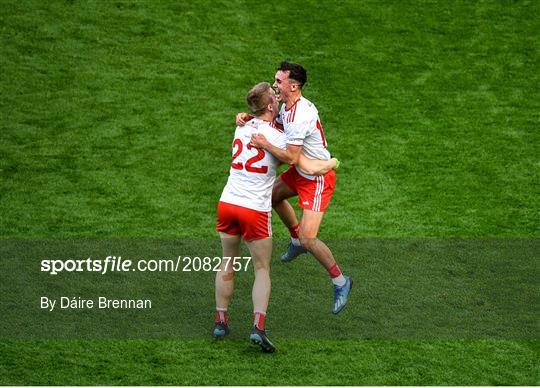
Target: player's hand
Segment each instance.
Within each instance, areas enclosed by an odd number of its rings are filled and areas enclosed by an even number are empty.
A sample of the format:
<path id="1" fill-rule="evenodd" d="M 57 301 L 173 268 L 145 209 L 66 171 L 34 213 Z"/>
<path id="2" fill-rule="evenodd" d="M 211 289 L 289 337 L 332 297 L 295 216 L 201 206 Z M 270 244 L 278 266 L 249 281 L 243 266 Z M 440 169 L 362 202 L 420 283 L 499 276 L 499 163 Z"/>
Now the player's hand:
<path id="1" fill-rule="evenodd" d="M 236 124 L 239 126 L 243 126 L 245 125 L 247 121 L 251 120 L 254 117 L 244 112 L 241 112 L 236 115 Z"/>
<path id="2" fill-rule="evenodd" d="M 270 144 L 269 142 L 263 134 L 257 133 L 252 135 L 250 143 L 254 147 L 263 149 L 267 148 Z"/>

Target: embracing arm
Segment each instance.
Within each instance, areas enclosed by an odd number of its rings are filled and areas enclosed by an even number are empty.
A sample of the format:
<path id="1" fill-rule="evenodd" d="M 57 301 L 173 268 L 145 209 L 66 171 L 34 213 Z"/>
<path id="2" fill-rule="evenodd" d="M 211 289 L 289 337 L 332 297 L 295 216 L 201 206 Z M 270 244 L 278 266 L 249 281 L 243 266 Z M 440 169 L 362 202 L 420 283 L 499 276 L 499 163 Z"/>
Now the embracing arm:
<path id="1" fill-rule="evenodd" d="M 301 170 L 307 174 L 316 176 L 323 175 L 329 171 L 337 168 L 337 159 L 333 158 L 328 160 L 310 159 L 305 156 L 301 154 L 298 162 L 298 166 Z"/>
<path id="2" fill-rule="evenodd" d="M 272 154 L 278 159 L 282 162 L 288 164 L 293 165 L 297 164 L 300 157 L 301 153 L 302 146 L 298 146 L 290 144 L 288 144 L 286 149 L 282 149 L 273 145 L 268 141 L 264 135 L 258 133 L 251 136 L 251 145 L 268 151 Z"/>
<path id="3" fill-rule="evenodd" d="M 292 165 L 297 165 L 304 172 L 309 175 L 322 175 L 333 169 L 337 168 L 337 159 L 333 158 L 329 160 L 325 160 L 309 159 L 301 153 L 302 146 L 287 144 L 286 149 L 282 149 L 271 144 L 263 134 L 254 134 L 251 140 L 251 144 L 256 147 L 264 149 L 271 153 L 282 162 Z"/>

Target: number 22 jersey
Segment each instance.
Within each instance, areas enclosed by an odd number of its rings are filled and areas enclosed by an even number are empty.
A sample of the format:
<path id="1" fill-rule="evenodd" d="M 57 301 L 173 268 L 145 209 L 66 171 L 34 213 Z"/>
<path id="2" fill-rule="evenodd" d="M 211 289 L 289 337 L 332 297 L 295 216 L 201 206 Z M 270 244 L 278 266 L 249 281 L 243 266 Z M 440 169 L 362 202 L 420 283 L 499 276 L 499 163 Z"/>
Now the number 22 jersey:
<path id="1" fill-rule="evenodd" d="M 243 125 L 236 128 L 232 147 L 233 159 L 228 180 L 221 196 L 220 201 L 264 212 L 271 211 L 271 200 L 272 190 L 276 177 L 277 168 L 280 162 L 270 152 L 250 146 L 251 134 L 262 133 L 271 144 L 282 149 L 286 149 L 287 138 L 283 132 L 272 123 L 255 118 Z"/>

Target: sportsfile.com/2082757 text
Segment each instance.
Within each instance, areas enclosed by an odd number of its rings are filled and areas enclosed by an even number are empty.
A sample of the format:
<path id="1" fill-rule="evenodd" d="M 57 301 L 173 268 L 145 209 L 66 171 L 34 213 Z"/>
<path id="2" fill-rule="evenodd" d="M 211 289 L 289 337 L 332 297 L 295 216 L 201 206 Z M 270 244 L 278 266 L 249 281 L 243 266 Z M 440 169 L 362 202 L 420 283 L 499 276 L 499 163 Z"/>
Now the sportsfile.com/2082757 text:
<path id="1" fill-rule="evenodd" d="M 177 260 L 171 259 L 142 259 L 134 260 L 124 259 L 120 256 L 108 256 L 103 259 L 94 259 L 90 258 L 84 259 L 45 259 L 41 260 L 41 272 L 46 272 L 52 275 L 56 275 L 62 272 L 96 272 L 102 274 L 114 272 L 198 272 L 215 272 L 232 270 L 235 271 L 246 271 L 252 258 L 248 256 L 228 257 L 202 257 L 178 256 Z"/>

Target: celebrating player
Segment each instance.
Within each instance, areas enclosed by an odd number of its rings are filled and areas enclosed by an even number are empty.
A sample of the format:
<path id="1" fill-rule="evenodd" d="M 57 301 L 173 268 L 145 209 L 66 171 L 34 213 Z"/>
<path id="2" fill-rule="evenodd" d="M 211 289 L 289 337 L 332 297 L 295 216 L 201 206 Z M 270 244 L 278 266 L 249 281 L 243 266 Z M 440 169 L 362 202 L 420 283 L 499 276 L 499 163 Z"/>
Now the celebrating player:
<path id="1" fill-rule="evenodd" d="M 266 335 L 265 322 L 271 287 L 269 270 L 272 247 L 271 230 L 271 195 L 279 160 L 270 153 L 250 145 L 251 136 L 257 133 L 262 133 L 271 145 L 281 149 L 286 147 L 286 138 L 282 130 L 273 124 L 279 110 L 278 99 L 269 83 L 259 83 L 249 91 L 246 98 L 248 105 L 254 116 L 251 120 L 236 128 L 232 149 L 233 159 L 228 180 L 218 204 L 218 220 L 216 229 L 219 231 L 222 245 L 223 259 L 215 280 L 216 318 L 213 333 L 214 338 L 221 339 L 229 333 L 229 324 L 228 307 L 233 291 L 234 268 L 233 261 L 227 258 L 239 257 L 241 237 L 245 240 L 252 257 L 255 273 L 252 295 L 254 319 L 250 340 L 260 346 L 264 352 L 272 352 L 276 349 Z M 310 161 L 306 159 L 306 167 L 318 175 L 328 171 L 333 167 L 330 161 Z"/>
<path id="2" fill-rule="evenodd" d="M 282 261 L 288 262 L 294 259 L 302 253 L 311 252 L 330 275 L 334 289 L 332 312 L 336 315 L 346 306 L 352 285 L 351 277 L 343 275 L 332 253 L 326 244 L 317 238 L 319 228 L 334 191 L 336 178 L 335 171 L 331 170 L 320 176 L 315 176 L 309 171 L 304 170 L 299 162 L 303 155 L 312 160 L 331 160 L 330 154 L 327 149 L 327 144 L 317 110 L 314 104 L 302 96 L 302 88 L 307 81 L 307 72 L 301 65 L 284 61 L 277 70 L 273 86 L 278 92 L 279 99 L 283 102 L 277 121 L 283 125 L 287 140 L 286 149 L 276 147 L 262 134 L 254 134 L 251 144 L 270 152 L 280 160 L 292 166 L 276 180 L 272 194 L 273 207 L 290 231 L 291 239 L 288 250 L 282 257 Z M 300 223 L 297 219 L 294 210 L 287 199 L 296 195 L 299 197 L 299 205 L 303 211 Z M 245 113 L 239 113 L 236 121 L 240 124 L 251 117 Z"/>

